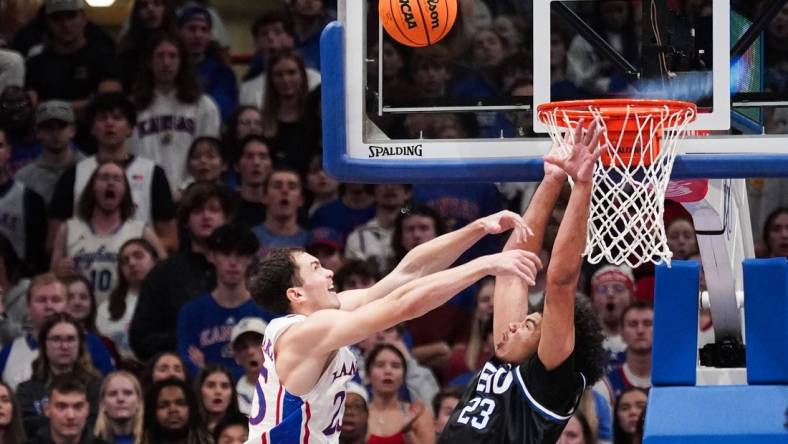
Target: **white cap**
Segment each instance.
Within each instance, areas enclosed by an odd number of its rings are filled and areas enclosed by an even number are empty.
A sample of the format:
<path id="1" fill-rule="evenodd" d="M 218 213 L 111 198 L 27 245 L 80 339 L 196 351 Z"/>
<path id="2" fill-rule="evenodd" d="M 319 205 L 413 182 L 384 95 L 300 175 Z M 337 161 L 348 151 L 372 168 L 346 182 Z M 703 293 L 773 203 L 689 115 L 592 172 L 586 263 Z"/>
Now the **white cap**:
<path id="1" fill-rule="evenodd" d="M 247 317 L 240 320 L 233 328 L 231 332 L 231 344 L 234 343 L 237 338 L 243 334 L 249 332 L 253 332 L 264 335 L 267 324 L 263 319 L 255 317 Z"/>
<path id="2" fill-rule="evenodd" d="M 347 383 L 346 390 L 347 393 L 353 393 L 359 395 L 368 405 L 369 401 L 369 396 L 368 392 L 366 388 L 360 384 L 356 382 L 351 381 Z"/>

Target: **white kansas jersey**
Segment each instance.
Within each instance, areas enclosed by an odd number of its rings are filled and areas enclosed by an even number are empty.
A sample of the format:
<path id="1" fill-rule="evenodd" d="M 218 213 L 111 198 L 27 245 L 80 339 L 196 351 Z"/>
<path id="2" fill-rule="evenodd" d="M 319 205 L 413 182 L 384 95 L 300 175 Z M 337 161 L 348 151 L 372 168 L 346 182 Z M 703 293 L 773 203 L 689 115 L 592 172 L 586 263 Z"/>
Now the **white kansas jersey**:
<path id="1" fill-rule="evenodd" d="M 176 190 L 187 177 L 187 159 L 189 149 L 194 139 L 201 136 L 209 136 L 218 137 L 221 123 L 218 108 L 210 97 L 202 95 L 198 101 L 192 104 L 179 101 L 173 92 L 165 94 L 156 92 L 149 107 L 139 112 L 135 130 L 128 143 L 133 153 L 155 161 L 165 172 L 172 189 Z"/>
<path id="2" fill-rule="evenodd" d="M 82 220 L 77 218 L 67 220 L 66 254 L 74 260 L 76 272 L 90 279 L 98 306 L 107 299 L 118 282 L 117 266 L 120 247 L 128 240 L 143 237 L 145 222 L 134 220 L 128 220 L 124 223 L 113 233 L 109 235 L 101 235 L 95 234 L 90 226 Z"/>
<path id="3" fill-rule="evenodd" d="M 344 410 L 346 394 L 346 384 L 358 373 L 355 357 L 348 347 L 343 347 L 337 350 L 313 389 L 303 396 L 295 396 L 287 392 L 276 373 L 274 350 L 274 346 L 278 338 L 288 327 L 303 321 L 307 318 L 298 314 L 275 319 L 267 326 L 263 343 L 265 362 L 260 372 L 251 409 L 249 439 L 245 444 L 334 444 L 338 442 Z"/>

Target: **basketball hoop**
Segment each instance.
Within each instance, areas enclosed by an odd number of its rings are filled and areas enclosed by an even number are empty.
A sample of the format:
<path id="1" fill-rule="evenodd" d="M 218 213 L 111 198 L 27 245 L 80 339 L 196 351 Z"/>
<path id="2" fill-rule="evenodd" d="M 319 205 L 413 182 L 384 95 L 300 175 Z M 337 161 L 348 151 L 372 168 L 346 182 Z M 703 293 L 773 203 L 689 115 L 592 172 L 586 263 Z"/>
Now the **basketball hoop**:
<path id="1" fill-rule="evenodd" d="M 644 263 L 664 261 L 669 264 L 672 255 L 668 247 L 663 219 L 665 194 L 668 184 L 679 141 L 685 136 L 687 125 L 695 119 L 698 110 L 693 103 L 671 100 L 612 99 L 598 99 L 546 103 L 538 106 L 538 119 L 548 126 L 550 136 L 562 155 L 569 155 L 573 141 L 564 137 L 566 130 L 570 135 L 581 121 L 585 129 L 595 120 L 601 130 L 602 153 L 595 169 L 585 256 L 591 264 L 605 260 L 614 264 L 627 264 L 634 268 Z"/>

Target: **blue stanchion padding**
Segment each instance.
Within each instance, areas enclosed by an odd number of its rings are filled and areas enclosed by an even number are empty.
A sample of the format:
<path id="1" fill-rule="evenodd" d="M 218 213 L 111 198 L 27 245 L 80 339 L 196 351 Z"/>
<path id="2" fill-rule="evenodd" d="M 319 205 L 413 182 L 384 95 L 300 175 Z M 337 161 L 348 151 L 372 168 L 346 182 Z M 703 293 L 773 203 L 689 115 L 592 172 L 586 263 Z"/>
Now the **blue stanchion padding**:
<path id="1" fill-rule="evenodd" d="M 781 384 L 788 385 L 788 261 L 783 257 L 767 259 L 746 259 L 743 264 L 745 299 L 745 328 L 747 377 L 749 384 Z M 784 402 L 784 407 L 788 407 L 788 402 Z"/>
<path id="2" fill-rule="evenodd" d="M 694 386 L 696 382 L 697 340 L 699 304 L 699 269 L 697 261 L 672 261 L 672 267 L 662 264 L 657 265 L 654 304 L 652 386 Z"/>
<path id="3" fill-rule="evenodd" d="M 655 387 L 650 391 L 648 405 L 646 411 L 644 444 L 788 444 L 788 429 L 784 426 L 786 419 L 785 412 L 788 405 L 788 386 L 764 386 L 708 386 L 686 387 Z"/>

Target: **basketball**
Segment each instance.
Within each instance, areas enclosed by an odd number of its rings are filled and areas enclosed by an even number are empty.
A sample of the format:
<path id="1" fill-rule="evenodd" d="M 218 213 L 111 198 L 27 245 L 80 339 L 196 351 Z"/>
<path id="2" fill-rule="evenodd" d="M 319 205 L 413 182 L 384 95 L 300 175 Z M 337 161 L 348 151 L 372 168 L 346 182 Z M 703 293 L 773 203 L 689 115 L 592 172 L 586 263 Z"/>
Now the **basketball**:
<path id="1" fill-rule="evenodd" d="M 404 45 L 414 47 L 422 47 L 431 45 L 439 41 L 447 35 L 452 28 L 457 16 L 457 0 L 379 0 L 379 16 L 385 30 L 394 40 Z"/>

